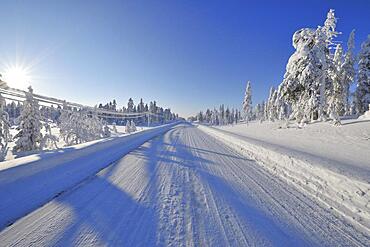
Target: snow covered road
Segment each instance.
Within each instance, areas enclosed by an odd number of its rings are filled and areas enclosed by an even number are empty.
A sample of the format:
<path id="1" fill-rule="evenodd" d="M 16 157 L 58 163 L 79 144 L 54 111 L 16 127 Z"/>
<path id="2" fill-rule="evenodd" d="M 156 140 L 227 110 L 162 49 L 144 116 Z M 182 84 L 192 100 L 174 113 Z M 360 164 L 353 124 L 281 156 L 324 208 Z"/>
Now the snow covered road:
<path id="1" fill-rule="evenodd" d="M 254 161 L 238 154 L 230 148 L 191 125 L 182 124 L 148 142 L 97 174 L 83 181 L 76 187 L 63 193 L 48 203 L 22 218 L 0 232 L 0 246 L 68 246 L 72 245 L 85 246 L 95 245 L 124 246 L 370 246 L 370 237 L 357 231 L 351 225 L 338 217 L 329 209 L 314 201 L 265 171 Z"/>

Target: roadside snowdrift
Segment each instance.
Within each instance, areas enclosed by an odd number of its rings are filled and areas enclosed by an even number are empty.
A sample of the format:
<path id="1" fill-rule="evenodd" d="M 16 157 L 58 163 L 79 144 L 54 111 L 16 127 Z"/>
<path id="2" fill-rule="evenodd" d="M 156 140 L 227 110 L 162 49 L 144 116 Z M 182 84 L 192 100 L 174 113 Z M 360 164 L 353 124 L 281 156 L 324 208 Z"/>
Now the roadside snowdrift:
<path id="1" fill-rule="evenodd" d="M 370 121 L 355 119 L 344 119 L 341 126 L 335 127 L 331 124 L 327 122 L 318 122 L 309 124 L 302 128 L 297 127 L 296 124 L 289 124 L 279 121 L 258 123 L 260 122 L 250 122 L 248 125 L 243 123 L 235 125 L 217 126 L 215 128 L 227 131 L 252 141 L 275 148 L 284 149 L 284 152 L 288 152 L 294 154 L 294 156 L 300 156 L 304 159 L 315 159 L 315 164 L 331 170 L 337 173 L 370 183 Z"/>
<path id="2" fill-rule="evenodd" d="M 6 162 L 2 162 L 0 166 L 0 229 L 2 229 L 24 215 L 36 209 L 64 191 L 76 185 L 106 167 L 145 142 L 167 131 L 178 123 L 173 123 L 166 125 L 157 127 L 140 132 L 125 136 L 113 138 L 109 138 L 79 145 L 68 147 L 53 151 L 24 157 Z"/>
<path id="3" fill-rule="evenodd" d="M 199 125 L 199 129 L 220 140 L 237 151 L 253 158 L 267 170 L 276 175 L 312 196 L 327 204 L 329 208 L 335 210 L 341 215 L 347 218 L 357 226 L 369 234 L 370 230 L 370 184 L 332 171 L 316 164 L 309 159 L 298 158 L 289 153 L 285 153 L 280 150 L 249 142 L 235 134 L 211 127 Z"/>

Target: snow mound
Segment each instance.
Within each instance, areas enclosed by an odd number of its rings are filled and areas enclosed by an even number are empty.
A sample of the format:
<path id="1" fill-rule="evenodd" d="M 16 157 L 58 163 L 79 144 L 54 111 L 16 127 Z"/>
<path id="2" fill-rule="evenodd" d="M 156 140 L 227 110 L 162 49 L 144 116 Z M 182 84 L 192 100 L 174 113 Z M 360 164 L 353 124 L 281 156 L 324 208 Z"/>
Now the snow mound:
<path id="1" fill-rule="evenodd" d="M 357 119 L 364 120 L 370 120 L 370 104 L 369 106 L 369 110 L 367 111 L 362 115 Z"/>

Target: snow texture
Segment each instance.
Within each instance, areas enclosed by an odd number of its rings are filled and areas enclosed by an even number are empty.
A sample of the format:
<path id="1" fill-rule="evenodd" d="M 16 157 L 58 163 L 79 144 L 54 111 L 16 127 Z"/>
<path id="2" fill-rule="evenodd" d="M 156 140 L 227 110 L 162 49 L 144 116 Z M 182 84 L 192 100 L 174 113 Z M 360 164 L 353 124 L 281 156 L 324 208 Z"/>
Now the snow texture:
<path id="1" fill-rule="evenodd" d="M 113 138 L 109 138 L 64 148 L 49 152 L 28 156 L 13 160 L 1 163 L 0 168 L 0 230 L 18 219 L 36 209 L 64 191 L 90 176 L 95 174 L 99 171 L 148 140 L 170 129 L 175 123 L 173 123 L 139 132 L 131 135 Z"/>
<path id="2" fill-rule="evenodd" d="M 249 158 L 242 156 L 222 143 L 190 125 L 177 125 L 165 134 L 153 139 L 89 178 L 13 224 L 0 232 L 0 242 L 6 246 L 27 246 L 31 245 L 46 246 L 221 246 L 369 246 L 369 238 L 336 216 L 329 210 L 264 170 L 259 164 Z"/>
<path id="3" fill-rule="evenodd" d="M 200 125 L 200 129 L 222 141 L 237 151 L 254 159 L 264 168 L 272 174 L 276 175 L 303 192 L 308 194 L 322 202 L 349 221 L 359 230 L 370 236 L 370 212 L 368 207 L 370 200 L 370 186 L 368 182 L 350 176 L 346 176 L 325 168 L 325 163 L 320 165 L 320 159 L 314 159 L 312 155 L 306 155 L 302 152 L 291 152 L 287 149 L 281 148 L 278 146 L 256 141 L 252 139 L 226 131 L 211 127 Z"/>

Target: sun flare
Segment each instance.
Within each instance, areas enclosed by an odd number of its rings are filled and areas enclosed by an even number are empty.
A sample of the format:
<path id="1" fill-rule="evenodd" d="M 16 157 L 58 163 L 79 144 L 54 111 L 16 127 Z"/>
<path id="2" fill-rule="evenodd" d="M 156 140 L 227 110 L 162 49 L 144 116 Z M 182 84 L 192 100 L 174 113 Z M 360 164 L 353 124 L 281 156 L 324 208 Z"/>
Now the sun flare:
<path id="1" fill-rule="evenodd" d="M 2 80 L 3 80 L 8 83 L 9 87 L 21 88 L 23 89 L 29 85 L 31 78 L 28 70 L 27 69 L 20 66 L 11 66 L 6 69 L 2 75 Z"/>

